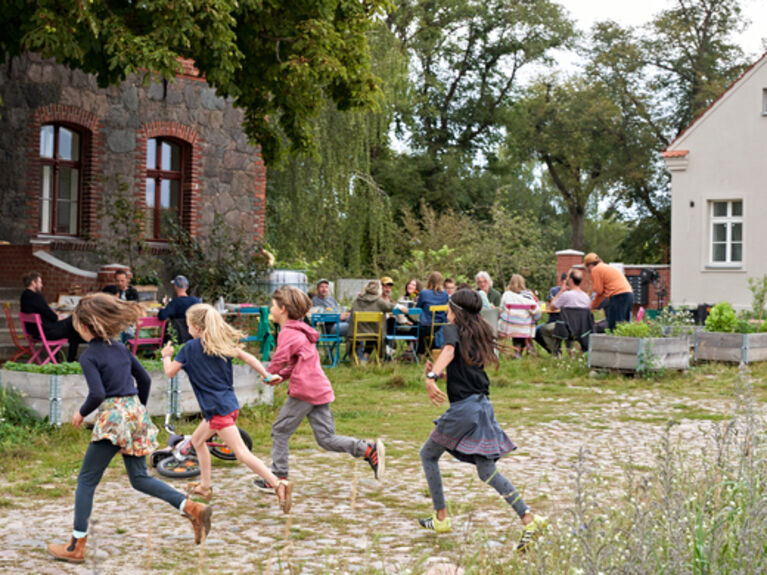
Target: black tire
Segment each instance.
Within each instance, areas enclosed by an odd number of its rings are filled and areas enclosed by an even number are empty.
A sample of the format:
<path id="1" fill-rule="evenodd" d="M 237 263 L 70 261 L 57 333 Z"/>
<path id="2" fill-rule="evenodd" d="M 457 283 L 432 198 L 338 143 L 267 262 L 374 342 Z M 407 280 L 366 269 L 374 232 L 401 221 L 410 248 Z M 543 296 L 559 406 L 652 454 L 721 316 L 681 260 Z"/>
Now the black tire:
<path id="1" fill-rule="evenodd" d="M 200 468 L 199 463 L 196 457 L 187 457 L 183 460 L 179 461 L 174 457 L 171 456 L 159 461 L 156 466 L 157 471 L 163 476 L 171 478 L 185 478 L 194 477 L 200 474 Z"/>
<path id="2" fill-rule="evenodd" d="M 236 457 L 234 453 L 230 448 L 223 446 L 209 446 L 209 452 L 216 457 L 223 460 L 236 460 Z M 241 437 L 248 450 L 252 452 L 253 443 L 252 439 L 248 433 L 242 428 L 238 428 Z M 209 440 L 212 442 L 217 442 L 221 440 L 217 436 L 214 436 Z"/>

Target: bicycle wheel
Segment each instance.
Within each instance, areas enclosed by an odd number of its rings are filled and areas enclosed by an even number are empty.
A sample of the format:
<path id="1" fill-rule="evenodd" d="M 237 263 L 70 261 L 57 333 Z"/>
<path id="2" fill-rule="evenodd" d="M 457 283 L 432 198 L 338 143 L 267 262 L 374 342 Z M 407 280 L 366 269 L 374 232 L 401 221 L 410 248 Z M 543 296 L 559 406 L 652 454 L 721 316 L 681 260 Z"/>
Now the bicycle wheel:
<path id="1" fill-rule="evenodd" d="M 196 476 L 200 474 L 200 468 L 199 463 L 196 457 L 188 457 L 179 462 L 175 457 L 168 457 L 157 463 L 156 468 L 161 475 L 171 478 L 187 478 Z"/>
<path id="2" fill-rule="evenodd" d="M 236 458 L 234 451 L 222 442 L 218 436 L 213 436 L 209 441 L 208 447 L 211 454 L 218 458 L 225 460 L 235 460 Z M 238 428 L 241 437 L 248 450 L 252 452 L 253 443 L 252 439 L 246 431 L 241 428 Z"/>

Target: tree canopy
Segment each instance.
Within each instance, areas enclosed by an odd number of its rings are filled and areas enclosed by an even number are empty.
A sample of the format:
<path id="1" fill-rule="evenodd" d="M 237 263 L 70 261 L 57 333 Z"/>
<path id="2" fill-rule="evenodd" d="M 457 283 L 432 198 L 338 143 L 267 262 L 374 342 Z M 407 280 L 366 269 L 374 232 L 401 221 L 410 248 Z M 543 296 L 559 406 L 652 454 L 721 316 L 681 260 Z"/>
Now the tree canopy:
<path id="1" fill-rule="evenodd" d="M 179 58 L 193 59 L 198 69 L 221 96 L 232 97 L 236 105 L 245 109 L 245 129 L 253 141 L 261 145 L 264 158 L 269 164 L 280 157 L 287 147 L 295 152 L 313 149 L 312 124 L 328 96 L 339 109 L 361 108 L 374 109 L 381 98 L 377 80 L 371 71 L 367 34 L 375 18 L 383 16 L 387 0 L 300 0 L 288 3 L 275 0 L 91 0 L 79 2 L 8 0 L 0 3 L 0 53 L 4 60 L 30 50 L 95 75 L 102 87 L 119 82 L 131 74 L 149 70 L 171 80 L 180 70 Z"/>

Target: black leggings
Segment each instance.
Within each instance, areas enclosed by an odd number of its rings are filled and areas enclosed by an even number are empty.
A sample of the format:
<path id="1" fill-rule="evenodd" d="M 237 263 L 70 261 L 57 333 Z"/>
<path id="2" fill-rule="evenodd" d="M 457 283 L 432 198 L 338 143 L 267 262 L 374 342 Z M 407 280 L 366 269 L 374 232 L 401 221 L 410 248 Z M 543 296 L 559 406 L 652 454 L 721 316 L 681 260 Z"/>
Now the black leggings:
<path id="1" fill-rule="evenodd" d="M 78 478 L 78 483 L 75 497 L 74 530 L 87 534 L 88 522 L 92 509 L 94 493 L 107 467 L 120 448 L 107 439 L 90 443 L 85 455 Z M 146 466 L 145 457 L 133 456 L 123 454 L 123 461 L 132 486 L 137 490 L 168 502 L 177 509 L 185 499 L 185 495 L 161 481 L 148 475 Z"/>

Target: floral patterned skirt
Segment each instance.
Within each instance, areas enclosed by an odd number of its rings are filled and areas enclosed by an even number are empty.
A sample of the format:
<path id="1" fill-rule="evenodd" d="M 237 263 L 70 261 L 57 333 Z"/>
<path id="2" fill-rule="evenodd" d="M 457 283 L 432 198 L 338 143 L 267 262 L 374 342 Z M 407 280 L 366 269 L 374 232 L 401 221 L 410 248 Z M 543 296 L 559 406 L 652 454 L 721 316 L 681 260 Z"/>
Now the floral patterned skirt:
<path id="1" fill-rule="evenodd" d="M 158 430 L 149 417 L 145 408 L 140 402 L 137 395 L 132 396 L 116 397 L 108 398 L 100 405 L 96 421 L 93 428 L 92 441 L 109 440 L 115 445 L 121 448 L 121 453 L 134 456 L 146 456 L 158 447 L 156 439 Z"/>

